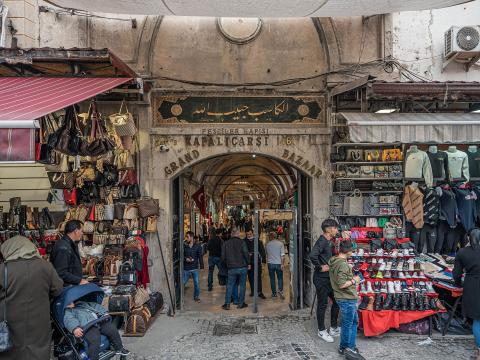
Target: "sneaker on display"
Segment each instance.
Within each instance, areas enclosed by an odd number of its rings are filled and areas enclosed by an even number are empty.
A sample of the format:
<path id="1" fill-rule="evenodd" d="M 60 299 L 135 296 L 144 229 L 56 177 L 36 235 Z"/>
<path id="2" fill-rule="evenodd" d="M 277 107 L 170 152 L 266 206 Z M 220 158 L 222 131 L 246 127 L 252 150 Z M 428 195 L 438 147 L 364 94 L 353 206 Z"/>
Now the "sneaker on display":
<path id="1" fill-rule="evenodd" d="M 372 258 L 372 264 L 377 264 L 377 259 L 376 258 Z"/>
<path id="2" fill-rule="evenodd" d="M 390 294 L 394 294 L 395 292 L 395 285 L 393 281 L 389 281 L 388 284 L 388 293 Z"/>
<path id="3" fill-rule="evenodd" d="M 419 286 L 420 290 L 422 293 L 426 293 L 427 292 L 427 288 L 425 282 L 421 281 L 420 283 L 419 281 Z"/>
<path id="4" fill-rule="evenodd" d="M 395 249 L 391 252 L 391 256 L 394 258 L 396 258 L 398 255 L 398 251 L 399 250 Z"/>
<path id="5" fill-rule="evenodd" d="M 405 278 L 410 278 L 408 279 L 412 278 L 412 277 L 408 271 L 406 271 L 404 275 L 405 275 Z"/>
<path id="6" fill-rule="evenodd" d="M 410 256 L 410 254 L 409 249 L 404 249 L 403 251 L 403 255 L 406 256 Z"/>
<path id="7" fill-rule="evenodd" d="M 325 330 L 321 331 L 319 330 L 317 333 L 318 337 L 325 341 L 325 342 L 329 343 L 333 343 L 334 341 L 333 337 Z"/>
<path id="8" fill-rule="evenodd" d="M 413 271 L 415 270 L 414 268 L 415 262 L 414 258 L 412 258 L 408 260 L 408 264 L 409 268 L 408 269 L 409 271 Z"/>
<path id="9" fill-rule="evenodd" d="M 387 291 L 387 283 L 384 281 L 382 281 L 381 284 L 381 292 L 383 293 L 387 293 L 388 289 Z"/>
<path id="10" fill-rule="evenodd" d="M 398 271 L 402 271 L 403 269 L 403 261 L 399 261 L 397 266 L 396 269 Z"/>
<path id="11" fill-rule="evenodd" d="M 383 256 L 384 254 L 384 250 L 380 248 L 381 249 L 377 249 L 376 254 L 378 256 Z"/>
<path id="12" fill-rule="evenodd" d="M 412 277 L 412 278 L 416 278 L 414 279 L 418 278 L 418 273 L 417 272 L 413 272 Z"/>
<path id="13" fill-rule="evenodd" d="M 328 331 L 329 335 L 333 337 L 340 336 L 341 331 L 341 327 L 337 326 L 339 327 L 330 327 L 330 329 Z"/>
<path id="14" fill-rule="evenodd" d="M 397 280 L 395 282 L 394 280 L 394 285 L 395 293 L 401 293 L 402 289 L 401 288 L 401 282 Z"/>
<path id="15" fill-rule="evenodd" d="M 361 247 L 358 251 L 358 256 L 362 257 L 364 254 L 364 249 L 362 248 Z"/>
<path id="16" fill-rule="evenodd" d="M 391 271 L 386 271 L 384 275 L 385 278 L 392 278 L 392 276 Z"/>
<path id="17" fill-rule="evenodd" d="M 398 278 L 403 279 L 405 279 L 405 276 L 403 272 L 401 271 L 399 271 L 398 274 Z"/>
<path id="18" fill-rule="evenodd" d="M 381 288 L 380 282 L 376 281 L 375 283 L 374 281 L 373 288 L 373 289 L 375 293 L 379 293 Z"/>
<path id="19" fill-rule="evenodd" d="M 383 273 L 380 271 L 378 271 L 377 275 L 376 273 L 376 278 L 381 279 L 383 279 Z"/>
<path id="20" fill-rule="evenodd" d="M 386 264 L 385 263 L 381 263 L 380 268 L 379 266 L 379 271 L 383 271 L 381 272 L 385 271 L 386 268 Z"/>
<path id="21" fill-rule="evenodd" d="M 373 291 L 371 282 L 369 282 L 371 281 L 367 282 L 366 292 L 368 293 L 372 293 L 375 291 Z"/>
<path id="22" fill-rule="evenodd" d="M 382 258 L 381 257 L 378 261 L 379 264 L 384 264 L 385 262 L 386 261 Z"/>
<path id="23" fill-rule="evenodd" d="M 428 293 L 435 293 L 435 291 L 431 282 L 430 283 L 429 281 L 425 283 L 426 287 Z"/>
<path id="24" fill-rule="evenodd" d="M 407 293 L 409 292 L 408 289 L 407 285 L 405 281 L 402 281 L 401 284 L 402 289 L 402 293 Z"/>
<path id="25" fill-rule="evenodd" d="M 420 279 L 421 278 L 426 278 L 423 271 L 419 271 L 418 275 Z"/>
<path id="26" fill-rule="evenodd" d="M 362 283 L 360 287 L 360 293 L 364 294 L 368 292 L 367 291 L 366 287 L 364 283 Z"/>
<path id="27" fill-rule="evenodd" d="M 412 250 L 411 248 L 407 251 L 409 252 L 409 256 L 415 256 L 415 252 L 413 248 Z"/>
<path id="28" fill-rule="evenodd" d="M 386 268 L 384 269 L 388 270 L 391 270 L 392 268 L 392 263 L 393 262 L 389 261 L 386 263 Z"/>

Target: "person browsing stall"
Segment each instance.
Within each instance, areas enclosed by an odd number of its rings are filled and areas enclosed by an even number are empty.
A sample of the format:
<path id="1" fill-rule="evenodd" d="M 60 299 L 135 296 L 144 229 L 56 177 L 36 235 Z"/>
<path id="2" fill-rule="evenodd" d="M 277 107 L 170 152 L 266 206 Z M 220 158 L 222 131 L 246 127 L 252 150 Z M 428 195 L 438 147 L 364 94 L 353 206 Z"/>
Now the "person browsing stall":
<path id="1" fill-rule="evenodd" d="M 457 286 L 463 287 L 462 309 L 465 316 L 473 320 L 473 326 L 472 328 L 475 340 L 476 349 L 473 359 L 480 360 L 480 271 L 480 228 L 474 228 L 467 233 L 468 246 L 459 250 L 456 255 L 454 264 L 453 275 L 454 280 Z M 465 274 L 464 280 L 462 285 L 462 275 Z"/>
<path id="2" fill-rule="evenodd" d="M 353 246 L 351 240 L 345 240 L 340 242 L 339 247 L 339 254 L 329 260 L 329 268 L 330 280 L 335 299 L 340 309 L 341 315 L 341 324 L 339 353 L 343 355 L 350 360 L 364 360 L 363 356 L 360 355 L 356 345 L 356 336 L 358 325 L 358 320 L 357 303 L 358 299 L 357 286 L 360 282 L 359 276 L 354 276 L 353 271 L 347 261 L 352 255 Z"/>
<path id="3" fill-rule="evenodd" d="M 315 268 L 313 280 L 316 289 L 317 305 L 317 316 L 318 336 L 323 340 L 330 343 L 334 342 L 333 336 L 338 336 L 341 330 L 337 327 L 339 308 L 335 300 L 332 287 L 330 283 L 328 262 L 332 256 L 332 243 L 338 233 L 338 223 L 332 219 L 326 219 L 321 226 L 323 233 L 316 242 L 309 256 L 310 259 Z M 325 315 L 328 303 L 328 298 L 332 300 L 330 329 L 327 331 L 325 325 Z"/>
<path id="4" fill-rule="evenodd" d="M 81 285 L 86 284 L 89 282 L 82 278 L 82 267 L 80 255 L 78 248 L 78 242 L 82 240 L 83 237 L 82 222 L 75 220 L 71 220 L 66 223 L 63 237 L 55 243 L 50 258 L 52 263 L 61 279 L 63 280 L 64 286 L 73 285 Z"/>
<path id="5" fill-rule="evenodd" d="M 283 288 L 283 274 L 285 255 L 284 247 L 284 243 L 277 239 L 277 232 L 270 232 L 269 236 L 271 240 L 266 244 L 267 263 L 269 274 L 272 293 L 272 298 L 276 298 L 278 294 L 282 300 L 284 299 Z M 275 275 L 278 280 L 278 293 L 276 286 Z"/>

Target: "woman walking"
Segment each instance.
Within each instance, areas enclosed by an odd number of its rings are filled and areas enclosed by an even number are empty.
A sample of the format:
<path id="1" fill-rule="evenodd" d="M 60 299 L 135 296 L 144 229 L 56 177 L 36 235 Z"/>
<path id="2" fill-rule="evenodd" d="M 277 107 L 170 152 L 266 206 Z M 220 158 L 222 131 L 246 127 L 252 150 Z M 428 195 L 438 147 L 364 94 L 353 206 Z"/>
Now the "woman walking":
<path id="1" fill-rule="evenodd" d="M 466 247 L 459 250 L 456 255 L 454 264 L 453 275 L 455 282 L 458 286 L 462 287 L 462 276 L 465 272 L 465 277 L 463 283 L 463 291 L 462 308 L 465 316 L 473 320 L 473 330 L 476 346 L 474 359 L 480 360 L 480 272 L 480 228 L 474 228 L 466 235 L 469 243 Z"/>
<path id="2" fill-rule="evenodd" d="M 7 352 L 0 354 L 0 359 L 11 360 L 27 359 L 32 360 L 50 360 L 51 331 L 50 314 L 50 304 L 49 297 L 61 295 L 63 283 L 50 263 L 41 258 L 34 244 L 24 236 L 15 236 L 5 241 L 0 248 L 4 261 L 0 266 L 0 315 L 3 321 L 5 306 L 7 306 L 6 319 L 9 325 L 13 348 Z M 4 284 L 4 274 L 7 270 L 7 285 Z"/>

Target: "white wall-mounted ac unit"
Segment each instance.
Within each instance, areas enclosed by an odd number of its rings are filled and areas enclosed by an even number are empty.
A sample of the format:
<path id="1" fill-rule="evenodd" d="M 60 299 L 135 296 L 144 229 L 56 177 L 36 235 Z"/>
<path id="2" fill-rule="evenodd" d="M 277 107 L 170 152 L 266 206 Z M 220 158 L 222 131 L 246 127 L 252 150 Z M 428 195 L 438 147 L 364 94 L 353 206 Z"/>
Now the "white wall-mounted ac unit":
<path id="1" fill-rule="evenodd" d="M 472 26 L 452 26 L 449 30 L 445 32 L 444 39 L 445 46 L 444 53 L 444 61 L 443 70 L 450 63 L 453 61 L 464 63 L 468 72 L 469 67 L 479 60 L 480 56 L 480 25 L 474 25 Z"/>

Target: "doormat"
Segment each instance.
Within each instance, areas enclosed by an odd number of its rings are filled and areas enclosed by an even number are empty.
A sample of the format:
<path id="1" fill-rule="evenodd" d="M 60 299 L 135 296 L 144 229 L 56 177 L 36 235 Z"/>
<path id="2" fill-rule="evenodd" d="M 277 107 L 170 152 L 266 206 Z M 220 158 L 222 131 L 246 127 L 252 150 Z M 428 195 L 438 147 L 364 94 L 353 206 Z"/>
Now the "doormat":
<path id="1" fill-rule="evenodd" d="M 244 334 L 257 334 L 257 327 L 256 323 L 245 322 L 247 321 L 243 320 L 238 320 L 230 323 L 224 322 L 216 322 L 213 329 L 213 336 L 222 336 Z"/>

